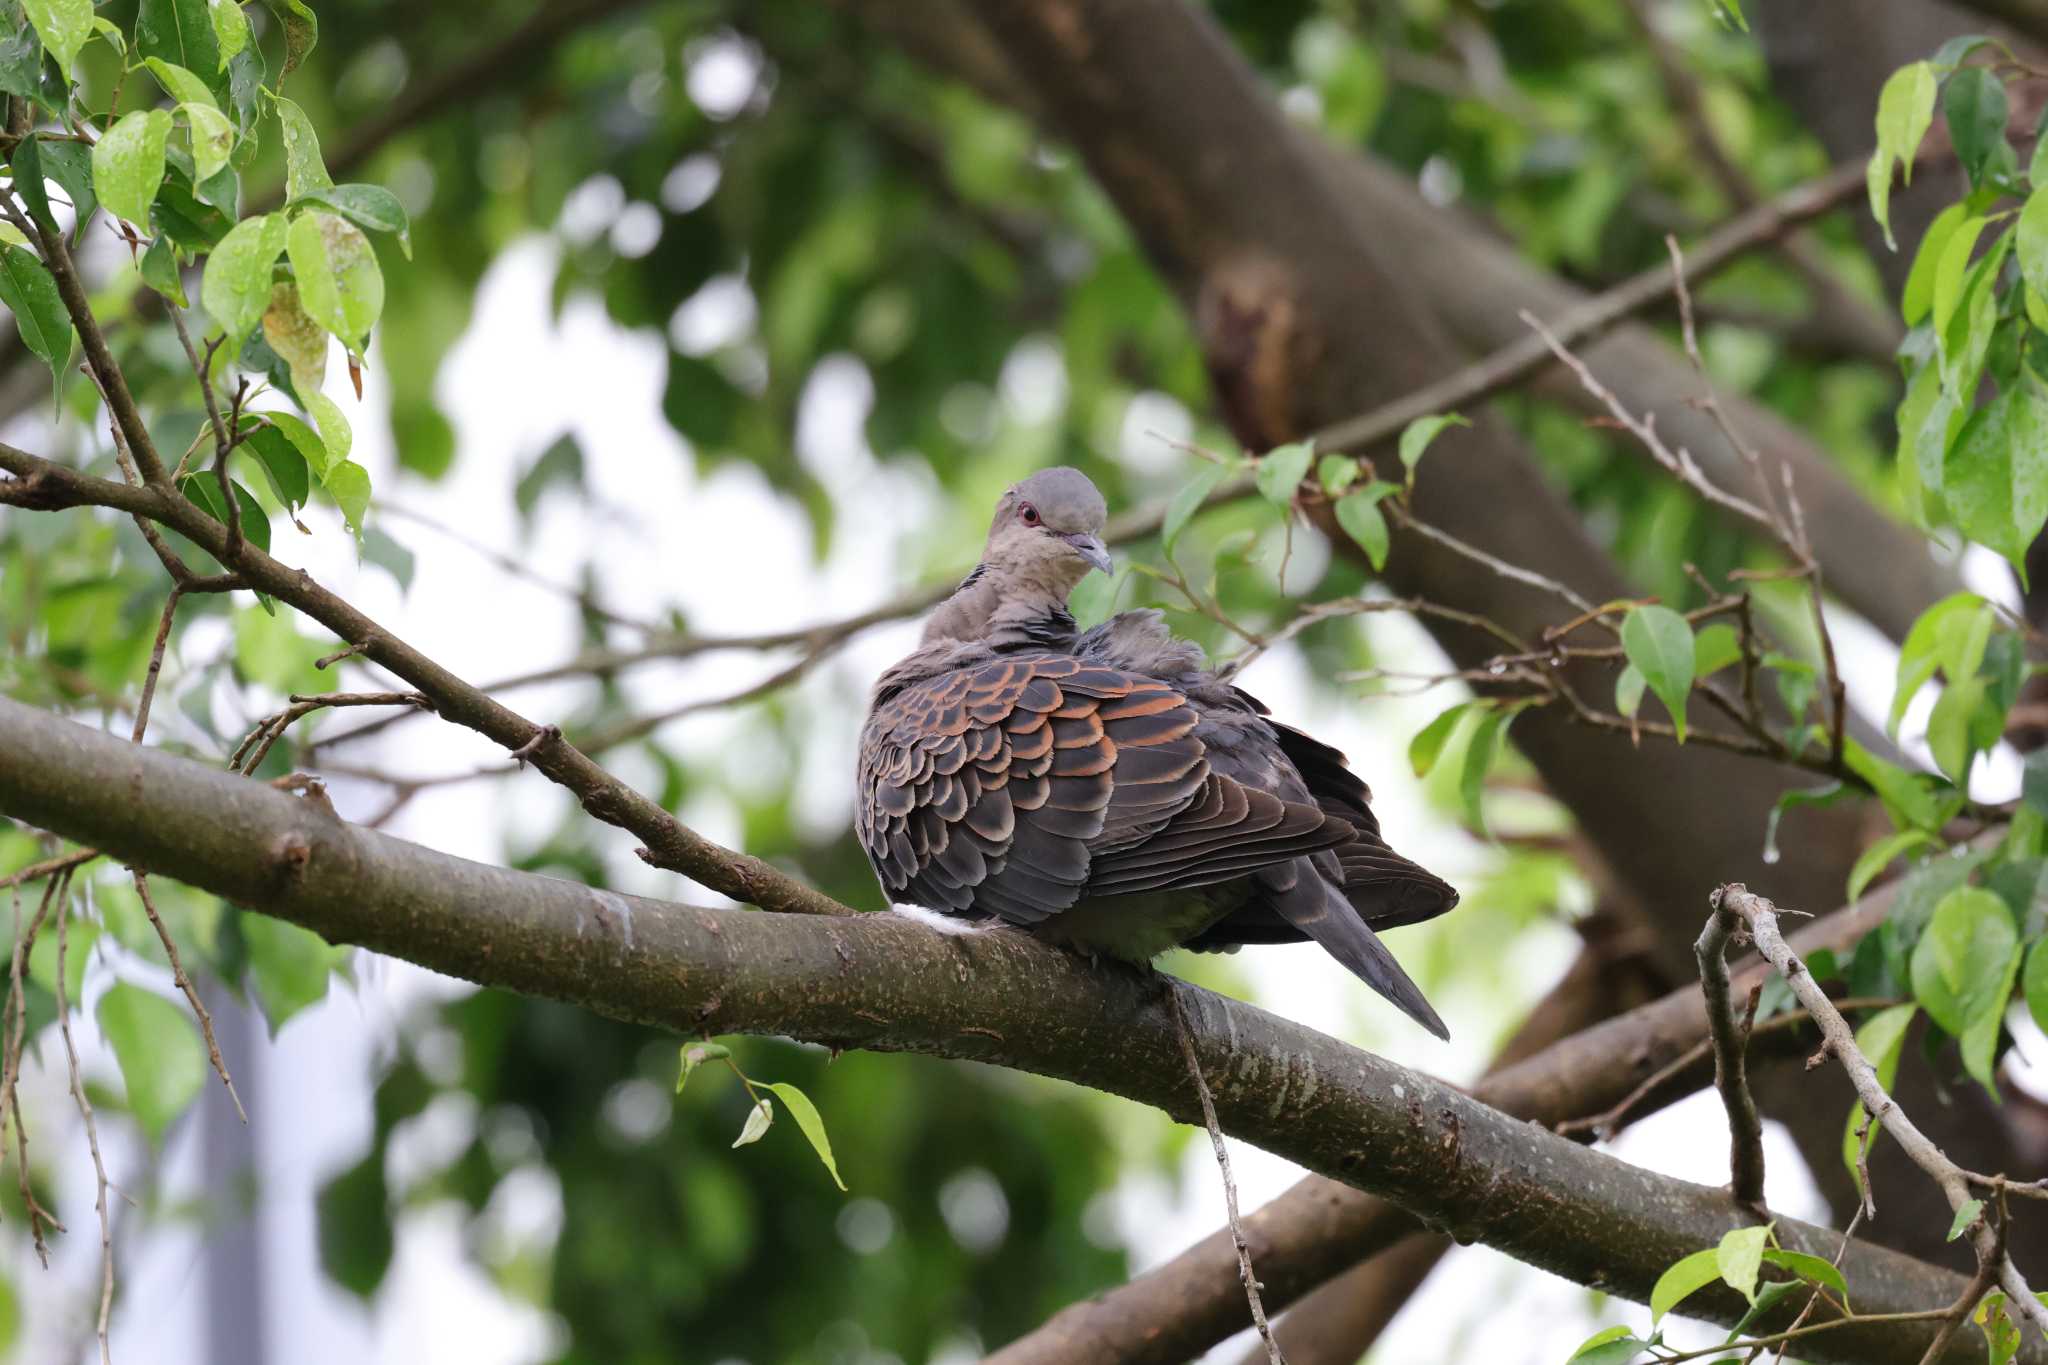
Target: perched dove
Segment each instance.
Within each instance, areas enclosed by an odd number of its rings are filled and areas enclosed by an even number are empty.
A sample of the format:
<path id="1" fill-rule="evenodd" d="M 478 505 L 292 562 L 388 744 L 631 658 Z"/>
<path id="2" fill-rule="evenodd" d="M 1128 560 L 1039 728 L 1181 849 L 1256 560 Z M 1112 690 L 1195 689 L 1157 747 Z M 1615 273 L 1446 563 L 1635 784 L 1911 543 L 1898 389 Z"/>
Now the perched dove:
<path id="1" fill-rule="evenodd" d="M 1006 923 L 1083 952 L 1143 962 L 1171 948 L 1214 949 L 1311 939 L 1436 1036 L 1449 1037 L 1443 1022 L 1373 931 L 1432 918 L 1457 904 L 1454 889 L 1383 843 L 1367 789 L 1338 751 L 1272 718 L 1256 699 L 1207 670 L 1200 648 L 1172 636 L 1158 611 L 1130 611 L 1078 633 L 1067 597 L 1091 568 L 1109 571 L 1103 497 L 1080 471 L 1054 467 L 1023 480 L 1000 498 L 981 563 L 928 619 L 919 648 L 878 679 L 860 746 L 856 816 L 858 835 L 890 899 L 957 917 Z"/>

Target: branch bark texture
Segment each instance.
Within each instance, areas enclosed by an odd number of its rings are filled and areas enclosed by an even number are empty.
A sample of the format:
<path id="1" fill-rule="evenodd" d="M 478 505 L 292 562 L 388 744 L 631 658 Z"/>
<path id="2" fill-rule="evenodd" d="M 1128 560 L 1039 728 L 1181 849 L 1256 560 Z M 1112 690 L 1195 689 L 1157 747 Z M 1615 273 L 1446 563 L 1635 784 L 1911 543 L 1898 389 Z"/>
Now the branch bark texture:
<path id="1" fill-rule="evenodd" d="M 583 1005 L 614 1017 L 694 1033 L 777 1033 L 839 1046 L 929 1053 L 1017 1067 L 1122 1094 L 1189 1122 L 1199 1107 L 1180 1057 L 1170 997 L 1152 973 L 1097 968 L 1010 931 L 948 936 L 894 915 L 843 917 L 700 909 L 637 898 L 470 862 L 363 829 L 272 788 L 0 700 L 0 812 L 321 933 L 477 982 Z M 1749 1220 L 1724 1192 L 1644 1172 L 1504 1115 L 1455 1089 L 1238 1002 L 1189 989 L 1189 1027 L 1224 1129 L 1317 1171 L 1389 1198 L 1462 1240 L 1477 1240 L 1579 1282 L 1642 1300 L 1664 1266 Z M 1857 1305 L 1872 1312 L 1947 1304 L 1962 1292 L 1962 1277 L 1883 1249 L 1856 1245 L 1843 1262 Z M 1927 1331 L 1842 1328 L 1813 1359 L 1915 1361 L 1933 1336 Z M 1778 1233 L 1785 1245 L 1832 1255 L 1835 1233 L 1784 1219 Z M 1746 1306 L 1731 1293 L 1701 1298 L 1703 1316 L 1732 1322 Z M 2048 1349 L 2030 1341 L 2023 1359 L 2048 1363 Z"/>

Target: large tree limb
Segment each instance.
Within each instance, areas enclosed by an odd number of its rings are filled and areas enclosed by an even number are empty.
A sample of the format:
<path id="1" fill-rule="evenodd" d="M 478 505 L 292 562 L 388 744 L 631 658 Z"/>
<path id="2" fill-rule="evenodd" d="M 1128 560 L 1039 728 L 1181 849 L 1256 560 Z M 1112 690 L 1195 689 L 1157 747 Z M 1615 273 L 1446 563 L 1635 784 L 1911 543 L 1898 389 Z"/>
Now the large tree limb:
<path id="1" fill-rule="evenodd" d="M 1693 1067 L 1644 1095 L 1635 1113 L 1646 1114 L 1712 1082 L 1712 1061 L 1701 1048 L 1709 1033 L 1703 993 L 1690 982 L 1658 1000 L 1572 1034 L 1483 1078 L 1471 1090 L 1476 1100 L 1547 1129 L 1608 1111 L 1676 1060 L 1694 1055 Z M 1131 1282 L 1069 1307 L 993 1357 L 1001 1365 L 1172 1365 L 1202 1352 L 1247 1325 L 1229 1237 L 1220 1231 Z M 1311 1175 L 1244 1220 L 1269 1309 L 1282 1308 L 1329 1280 L 1312 1298 L 1351 1299 L 1339 1286 L 1356 1284 L 1352 1276 L 1331 1279 L 1393 1245 L 1424 1228 L 1395 1205 L 1334 1180 Z M 1842 955 L 1886 917 L 1896 887 L 1885 887 L 1793 936 L 1803 953 L 1829 947 Z M 1732 974 L 1735 991 L 1745 992 L 1770 976 L 1769 964 L 1754 961 Z M 1757 1045 L 1797 1048 L 1807 1035 L 1781 1034 Z M 1292 1359 L 1294 1337 L 1284 1316 L 1275 1332 Z M 1429 1238 L 1440 1254 L 1449 1249 L 1449 1238 Z M 1838 1110 L 1845 1114 L 1851 1097 L 1844 1092 Z M 1411 1270 L 1421 1255 L 1406 1258 Z"/>
<path id="2" fill-rule="evenodd" d="M 1197 1110 L 1162 977 L 1095 966 L 1009 931 L 949 936 L 895 915 L 836 917 L 696 909 L 469 862 L 363 829 L 273 789 L 0 699 L 0 812 L 306 927 L 335 942 L 362 945 L 461 978 L 586 1006 L 611 1016 L 692 1033 L 751 1032 L 992 1062 L 1105 1089 L 1189 1120 Z M 1749 1221 L 1723 1192 L 1646 1172 L 1506 1116 L 1453 1088 L 1238 1002 L 1183 986 L 1193 1041 L 1226 1131 L 1400 1204 L 1423 1219 L 1580 1282 L 1642 1300 L 1664 1266 Z M 1842 1260 L 1862 1312 L 1914 1312 L 1954 1301 L 1963 1277 L 1860 1242 Z M 1915 1361 L 1933 1337 L 1933 1323 L 1838 1329 L 1802 1345 L 1811 1360 Z M 1831 1255 L 1838 1235 L 1785 1218 L 1777 1231 L 1785 1245 Z M 1702 1317 L 1732 1322 L 1747 1305 L 1726 1290 L 1696 1300 Z M 2022 1359 L 2048 1363 L 2048 1345 L 2029 1340 Z"/>

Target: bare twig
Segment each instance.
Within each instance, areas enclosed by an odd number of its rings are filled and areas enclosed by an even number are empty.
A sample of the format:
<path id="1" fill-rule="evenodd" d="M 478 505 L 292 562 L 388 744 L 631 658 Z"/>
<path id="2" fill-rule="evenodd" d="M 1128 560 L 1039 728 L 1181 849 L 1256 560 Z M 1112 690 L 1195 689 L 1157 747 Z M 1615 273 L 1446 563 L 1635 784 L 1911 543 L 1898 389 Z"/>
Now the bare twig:
<path id="1" fill-rule="evenodd" d="M 1715 1066 L 1715 1084 L 1726 1111 L 1730 1133 L 1731 1194 L 1739 1202 L 1764 1215 L 1764 1158 L 1760 1117 L 1746 1079 L 1745 1052 L 1750 1027 L 1735 1018 L 1725 953 L 1735 922 L 1732 914 L 1716 909 L 1709 917 L 1694 947 L 1699 966 Z M 1748 999 L 1747 1019 L 1753 1021 L 1758 995 L 1753 991 Z"/>
<path id="2" fill-rule="evenodd" d="M 1237 1193 L 1225 1139 L 1194 1044 L 1192 1030 L 1177 982 L 1164 982 L 1175 1019 L 1180 1047 L 1198 1096 L 1223 1183 L 1228 1218 L 1238 1262 L 1238 1270 L 1253 1321 L 1265 1349 L 1269 1365 L 1286 1365 L 1268 1322 L 1240 1216 Z"/>
<path id="3" fill-rule="evenodd" d="M 1925 1135 L 1880 1084 L 1873 1065 L 1860 1050 L 1852 1030 L 1778 932 L 1776 906 L 1738 883 L 1719 887 L 1712 899 L 1713 907 L 1738 915 L 1747 926 L 1761 954 L 1773 964 L 1821 1027 L 1831 1053 L 1847 1071 L 1866 1110 L 1891 1134 L 1908 1157 L 1937 1183 L 1954 1211 L 1960 1211 L 1973 1197 L 1967 1176 Z M 1968 1234 L 1981 1260 L 1993 1261 L 2013 1312 L 2040 1330 L 2048 1333 L 2048 1308 L 2035 1298 L 2025 1279 L 1997 1241 L 1997 1233 L 1981 1218 Z"/>
<path id="4" fill-rule="evenodd" d="M 63 1224 L 41 1207 L 33 1192 L 25 1122 L 19 1105 L 18 1084 L 26 1035 L 26 1010 L 24 964 L 29 950 L 54 904 L 68 892 L 69 869 L 53 876 L 25 933 L 20 928 L 20 907 L 18 896 L 15 902 L 16 936 L 9 969 L 10 989 L 4 1066 L 0 1066 L 0 1126 L 11 1119 L 15 1131 L 18 1186 L 29 1221 L 35 1251 L 45 1269 L 50 1262 L 44 1231 L 45 1227 L 64 1232 Z"/>
<path id="5" fill-rule="evenodd" d="M 161 918 L 148 885 L 148 874 L 138 869 L 131 869 L 135 886 L 148 918 L 166 953 L 177 987 L 185 997 L 201 1028 L 212 1066 L 224 1084 L 242 1122 L 246 1124 L 248 1120 L 219 1047 L 210 1014 L 200 998 L 183 966 L 174 938 Z"/>
<path id="6" fill-rule="evenodd" d="M 94 1112 L 82 1082 L 79 1060 L 70 1025 L 66 959 L 68 951 L 68 897 L 60 897 L 57 909 L 56 930 L 57 936 L 56 995 L 58 1019 L 67 1056 L 71 1094 L 82 1117 L 95 1170 L 97 1195 L 96 1206 L 101 1236 L 101 1288 L 97 1324 L 97 1334 L 102 1365 L 110 1365 L 109 1328 L 114 1285 L 114 1261 L 109 1199 L 110 1184 L 98 1140 Z"/>
<path id="7" fill-rule="evenodd" d="M 289 706 L 260 720 L 232 753 L 229 760 L 229 769 L 252 774 L 290 726 L 302 717 L 322 709 L 370 706 L 404 706 L 432 710 L 432 705 L 422 694 L 415 692 L 376 692 L 372 693 L 336 693 L 313 695 L 292 694 Z"/>

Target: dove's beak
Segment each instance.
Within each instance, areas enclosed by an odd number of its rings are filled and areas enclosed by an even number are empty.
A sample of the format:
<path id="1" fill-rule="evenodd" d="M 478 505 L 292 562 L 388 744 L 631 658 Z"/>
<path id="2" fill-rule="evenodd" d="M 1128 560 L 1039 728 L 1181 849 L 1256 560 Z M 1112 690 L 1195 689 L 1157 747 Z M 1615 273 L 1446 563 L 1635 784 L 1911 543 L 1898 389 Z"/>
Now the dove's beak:
<path id="1" fill-rule="evenodd" d="M 1113 564 L 1106 547 L 1099 537 L 1081 533 L 1069 533 L 1062 536 L 1090 565 L 1108 575 L 1113 574 Z"/>

